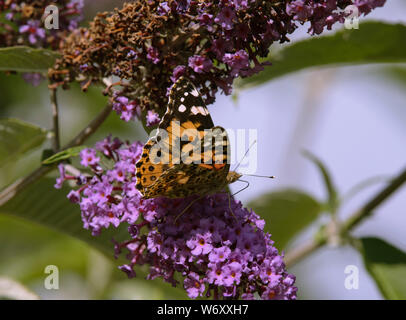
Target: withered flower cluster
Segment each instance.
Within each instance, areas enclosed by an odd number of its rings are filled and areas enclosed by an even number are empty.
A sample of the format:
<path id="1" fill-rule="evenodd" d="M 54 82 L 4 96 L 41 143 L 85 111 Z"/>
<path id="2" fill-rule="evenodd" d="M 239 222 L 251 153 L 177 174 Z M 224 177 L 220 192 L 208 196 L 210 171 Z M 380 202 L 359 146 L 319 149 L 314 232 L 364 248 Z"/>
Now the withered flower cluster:
<path id="1" fill-rule="evenodd" d="M 300 24 L 309 21 L 311 25 L 309 33 L 320 33 L 334 23 L 344 19 L 344 8 L 353 2 L 349 0 L 326 0 L 318 1 L 300 0 L 294 1 L 258 0 L 175 0 L 163 1 L 155 0 L 143 1 L 139 0 L 124 4 L 122 9 L 98 14 L 89 27 L 76 30 L 68 37 L 62 50 L 63 58 L 59 60 L 50 74 L 55 86 L 61 85 L 66 88 L 71 81 L 80 81 L 84 90 L 91 84 L 101 83 L 106 78 L 113 79 L 112 84 L 103 91 L 111 97 L 115 109 L 125 121 L 139 117 L 144 112 L 152 112 L 147 117 L 157 118 L 156 112 L 161 115 L 166 109 L 168 88 L 181 75 L 185 75 L 193 80 L 208 104 L 212 103 L 219 88 L 226 94 L 230 94 L 233 81 L 237 76 L 246 77 L 262 70 L 264 65 L 259 58 L 268 56 L 270 46 L 274 41 L 282 43 L 288 40 L 287 35 L 293 32 Z M 385 0 L 359 1 L 360 12 L 366 14 L 374 7 L 383 5 Z"/>

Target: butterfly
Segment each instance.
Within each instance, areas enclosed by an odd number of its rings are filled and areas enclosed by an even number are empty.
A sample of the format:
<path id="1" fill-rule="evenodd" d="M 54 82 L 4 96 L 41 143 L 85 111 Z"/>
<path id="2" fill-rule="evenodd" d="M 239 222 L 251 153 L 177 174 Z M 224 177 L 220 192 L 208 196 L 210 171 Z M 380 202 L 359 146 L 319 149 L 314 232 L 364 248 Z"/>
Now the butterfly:
<path id="1" fill-rule="evenodd" d="M 230 170 L 230 145 L 226 130 L 218 126 L 214 126 L 211 116 L 200 94 L 191 81 L 184 77 L 180 77 L 171 88 L 169 95 L 169 100 L 166 112 L 158 126 L 156 134 L 150 138 L 144 146 L 141 157 L 136 164 L 136 174 L 137 182 L 136 187 L 145 199 L 158 197 L 177 198 L 183 198 L 194 195 L 203 196 L 219 192 L 225 189 L 227 185 L 236 181 L 242 176 L 238 173 Z"/>

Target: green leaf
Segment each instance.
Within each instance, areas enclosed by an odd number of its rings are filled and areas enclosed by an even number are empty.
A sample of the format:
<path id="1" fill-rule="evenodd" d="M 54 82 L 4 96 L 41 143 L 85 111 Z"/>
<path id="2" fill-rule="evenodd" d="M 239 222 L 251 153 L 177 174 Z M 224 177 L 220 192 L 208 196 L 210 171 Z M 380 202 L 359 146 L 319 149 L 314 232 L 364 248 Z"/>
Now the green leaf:
<path id="1" fill-rule="evenodd" d="M 369 188 L 379 183 L 379 184 L 384 183 L 390 183 L 394 177 L 382 175 L 378 175 L 380 176 L 376 176 L 368 178 L 356 184 L 352 187 L 343 195 L 339 201 L 342 203 L 348 202 L 351 199 L 368 188 Z"/>
<path id="2" fill-rule="evenodd" d="M 81 151 L 87 147 L 85 146 L 79 146 L 75 147 L 72 147 L 57 153 L 48 158 L 41 162 L 46 165 L 55 163 L 74 157 L 78 156 L 80 152 Z"/>
<path id="3" fill-rule="evenodd" d="M 48 69 L 54 65 L 55 61 L 60 55 L 56 52 L 50 50 L 42 49 L 35 49 L 30 47 L 22 46 L 16 46 L 14 47 L 0 48 L 0 70 L 5 71 L 32 72 L 46 73 Z"/>
<path id="4" fill-rule="evenodd" d="M 111 226 L 108 230 L 103 230 L 99 236 L 92 236 L 90 231 L 83 228 L 79 207 L 77 204 L 70 203 L 66 196 L 71 189 L 65 186 L 58 190 L 53 187 L 55 183 L 55 179 L 49 178 L 43 178 L 28 187 L 22 192 L 19 193 L 4 205 L 0 207 L 0 214 L 6 214 L 10 216 L 18 217 L 49 228 L 58 232 L 66 234 L 83 241 L 105 254 L 108 258 L 113 259 L 114 251 L 114 246 L 112 239 L 120 242 L 129 239 L 127 227 L 124 223 L 117 228 Z M 159 292 L 163 292 L 164 297 L 182 299 L 186 298 L 185 292 L 180 286 L 176 288 L 171 287 L 168 283 L 164 283 L 162 279 L 148 280 L 143 280 L 146 275 L 146 268 L 137 268 L 137 282 L 143 282 L 148 286 L 155 288 L 159 288 Z M 114 260 L 115 265 L 122 264 L 123 260 Z"/>
<path id="5" fill-rule="evenodd" d="M 52 264 L 63 266 L 63 269 L 67 269 L 85 275 L 87 268 L 89 247 L 82 242 L 35 223 L 12 216 L 0 214 L 0 241 L 5 244 L 0 247 L 0 255 L 2 259 L 0 266 L 0 274 L 6 276 L 10 277 L 23 283 L 28 283 L 37 278 L 43 278 L 44 272 L 44 261 L 52 261 Z M 20 237 L 22 233 L 25 237 Z"/>
<path id="6" fill-rule="evenodd" d="M 326 167 L 322 162 L 320 159 L 319 159 L 314 155 L 308 151 L 304 151 L 303 153 L 305 157 L 309 159 L 317 166 L 320 171 L 322 175 L 324 184 L 328 194 L 327 205 L 328 203 L 328 211 L 331 213 L 335 213 L 337 209 L 339 206 L 339 201 L 338 194 L 335 187 L 330 174 Z"/>
<path id="7" fill-rule="evenodd" d="M 84 229 L 82 224 L 79 206 L 75 204 L 70 203 L 66 196 L 69 192 L 71 188 L 65 187 L 59 190 L 54 188 L 55 179 L 49 178 L 44 178 L 31 185 L 22 192 L 18 194 L 0 208 L 0 213 L 3 213 L 27 219 L 82 240 L 92 245 L 101 251 L 109 255 L 112 255 L 113 245 L 111 241 L 113 237 L 120 241 L 129 236 L 126 228 L 115 229 L 112 227 L 102 232 L 100 236 L 95 237 L 91 235 L 90 231 Z"/>
<path id="8" fill-rule="evenodd" d="M 361 238 L 361 250 L 366 268 L 375 281 L 381 293 L 386 299 L 397 300 L 402 300 L 406 299 L 406 255 L 403 251 L 380 239 L 371 237 Z"/>
<path id="9" fill-rule="evenodd" d="M 26 153 L 41 145 L 45 141 L 47 133 L 45 129 L 17 119 L 0 119 L 0 167 L 1 167 L 10 162 L 14 161 Z"/>
<path id="10" fill-rule="evenodd" d="M 291 45 L 285 46 L 277 52 L 273 52 L 266 60 L 272 63 L 272 66 L 266 67 L 265 70 L 254 76 L 248 78 L 240 79 L 236 82 L 236 87 L 240 89 L 260 85 L 276 78 L 311 67 L 315 67 L 339 65 L 364 64 L 375 63 L 399 63 L 406 62 L 406 26 L 399 24 L 391 24 L 372 21 L 361 23 L 358 30 L 355 29 L 349 30 L 344 29 L 332 35 L 312 38 L 296 42 Z"/>
<path id="11" fill-rule="evenodd" d="M 311 196 L 301 191 L 292 189 L 288 189 L 266 194 L 251 202 L 247 205 L 250 207 L 266 221 L 265 230 L 271 233 L 276 246 L 281 249 L 285 248 L 289 241 L 293 239 L 297 235 L 313 222 L 314 222 L 322 211 L 322 207 L 320 203 Z"/>

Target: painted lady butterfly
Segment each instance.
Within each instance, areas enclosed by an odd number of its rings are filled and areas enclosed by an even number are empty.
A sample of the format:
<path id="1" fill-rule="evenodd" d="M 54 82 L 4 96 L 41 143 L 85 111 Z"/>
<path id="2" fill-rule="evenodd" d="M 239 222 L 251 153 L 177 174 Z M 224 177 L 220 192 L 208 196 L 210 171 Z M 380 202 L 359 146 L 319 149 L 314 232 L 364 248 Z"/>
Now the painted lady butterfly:
<path id="1" fill-rule="evenodd" d="M 225 129 L 214 125 L 209 112 L 195 86 L 187 78 L 181 77 L 176 82 L 171 89 L 169 96 L 169 103 L 165 114 L 158 126 L 157 134 L 148 140 L 143 149 L 142 156 L 136 164 L 137 188 L 145 198 L 165 197 L 170 198 L 182 198 L 197 194 L 201 196 L 215 193 L 224 190 L 228 184 L 232 183 L 239 179 L 242 175 L 230 170 L 229 157 L 229 140 Z"/>

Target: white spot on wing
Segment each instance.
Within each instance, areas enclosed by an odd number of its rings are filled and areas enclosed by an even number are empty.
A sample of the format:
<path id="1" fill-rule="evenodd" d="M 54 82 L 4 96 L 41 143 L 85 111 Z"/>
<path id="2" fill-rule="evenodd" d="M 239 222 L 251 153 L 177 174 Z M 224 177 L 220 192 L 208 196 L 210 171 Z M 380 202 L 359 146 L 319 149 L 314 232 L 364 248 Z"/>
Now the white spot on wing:
<path id="1" fill-rule="evenodd" d="M 184 112 L 186 110 L 186 106 L 182 104 L 181 104 L 178 109 L 180 113 L 181 112 Z"/>
<path id="2" fill-rule="evenodd" d="M 192 95 L 196 97 L 200 95 L 199 94 L 198 91 L 194 88 L 191 92 Z"/>
<path id="3" fill-rule="evenodd" d="M 199 109 L 197 107 L 193 106 L 191 109 L 191 112 L 195 115 L 199 113 Z"/>
<path id="4" fill-rule="evenodd" d="M 200 106 L 199 108 L 198 106 L 199 113 L 201 113 L 203 115 L 208 115 L 208 110 L 204 107 Z"/>

